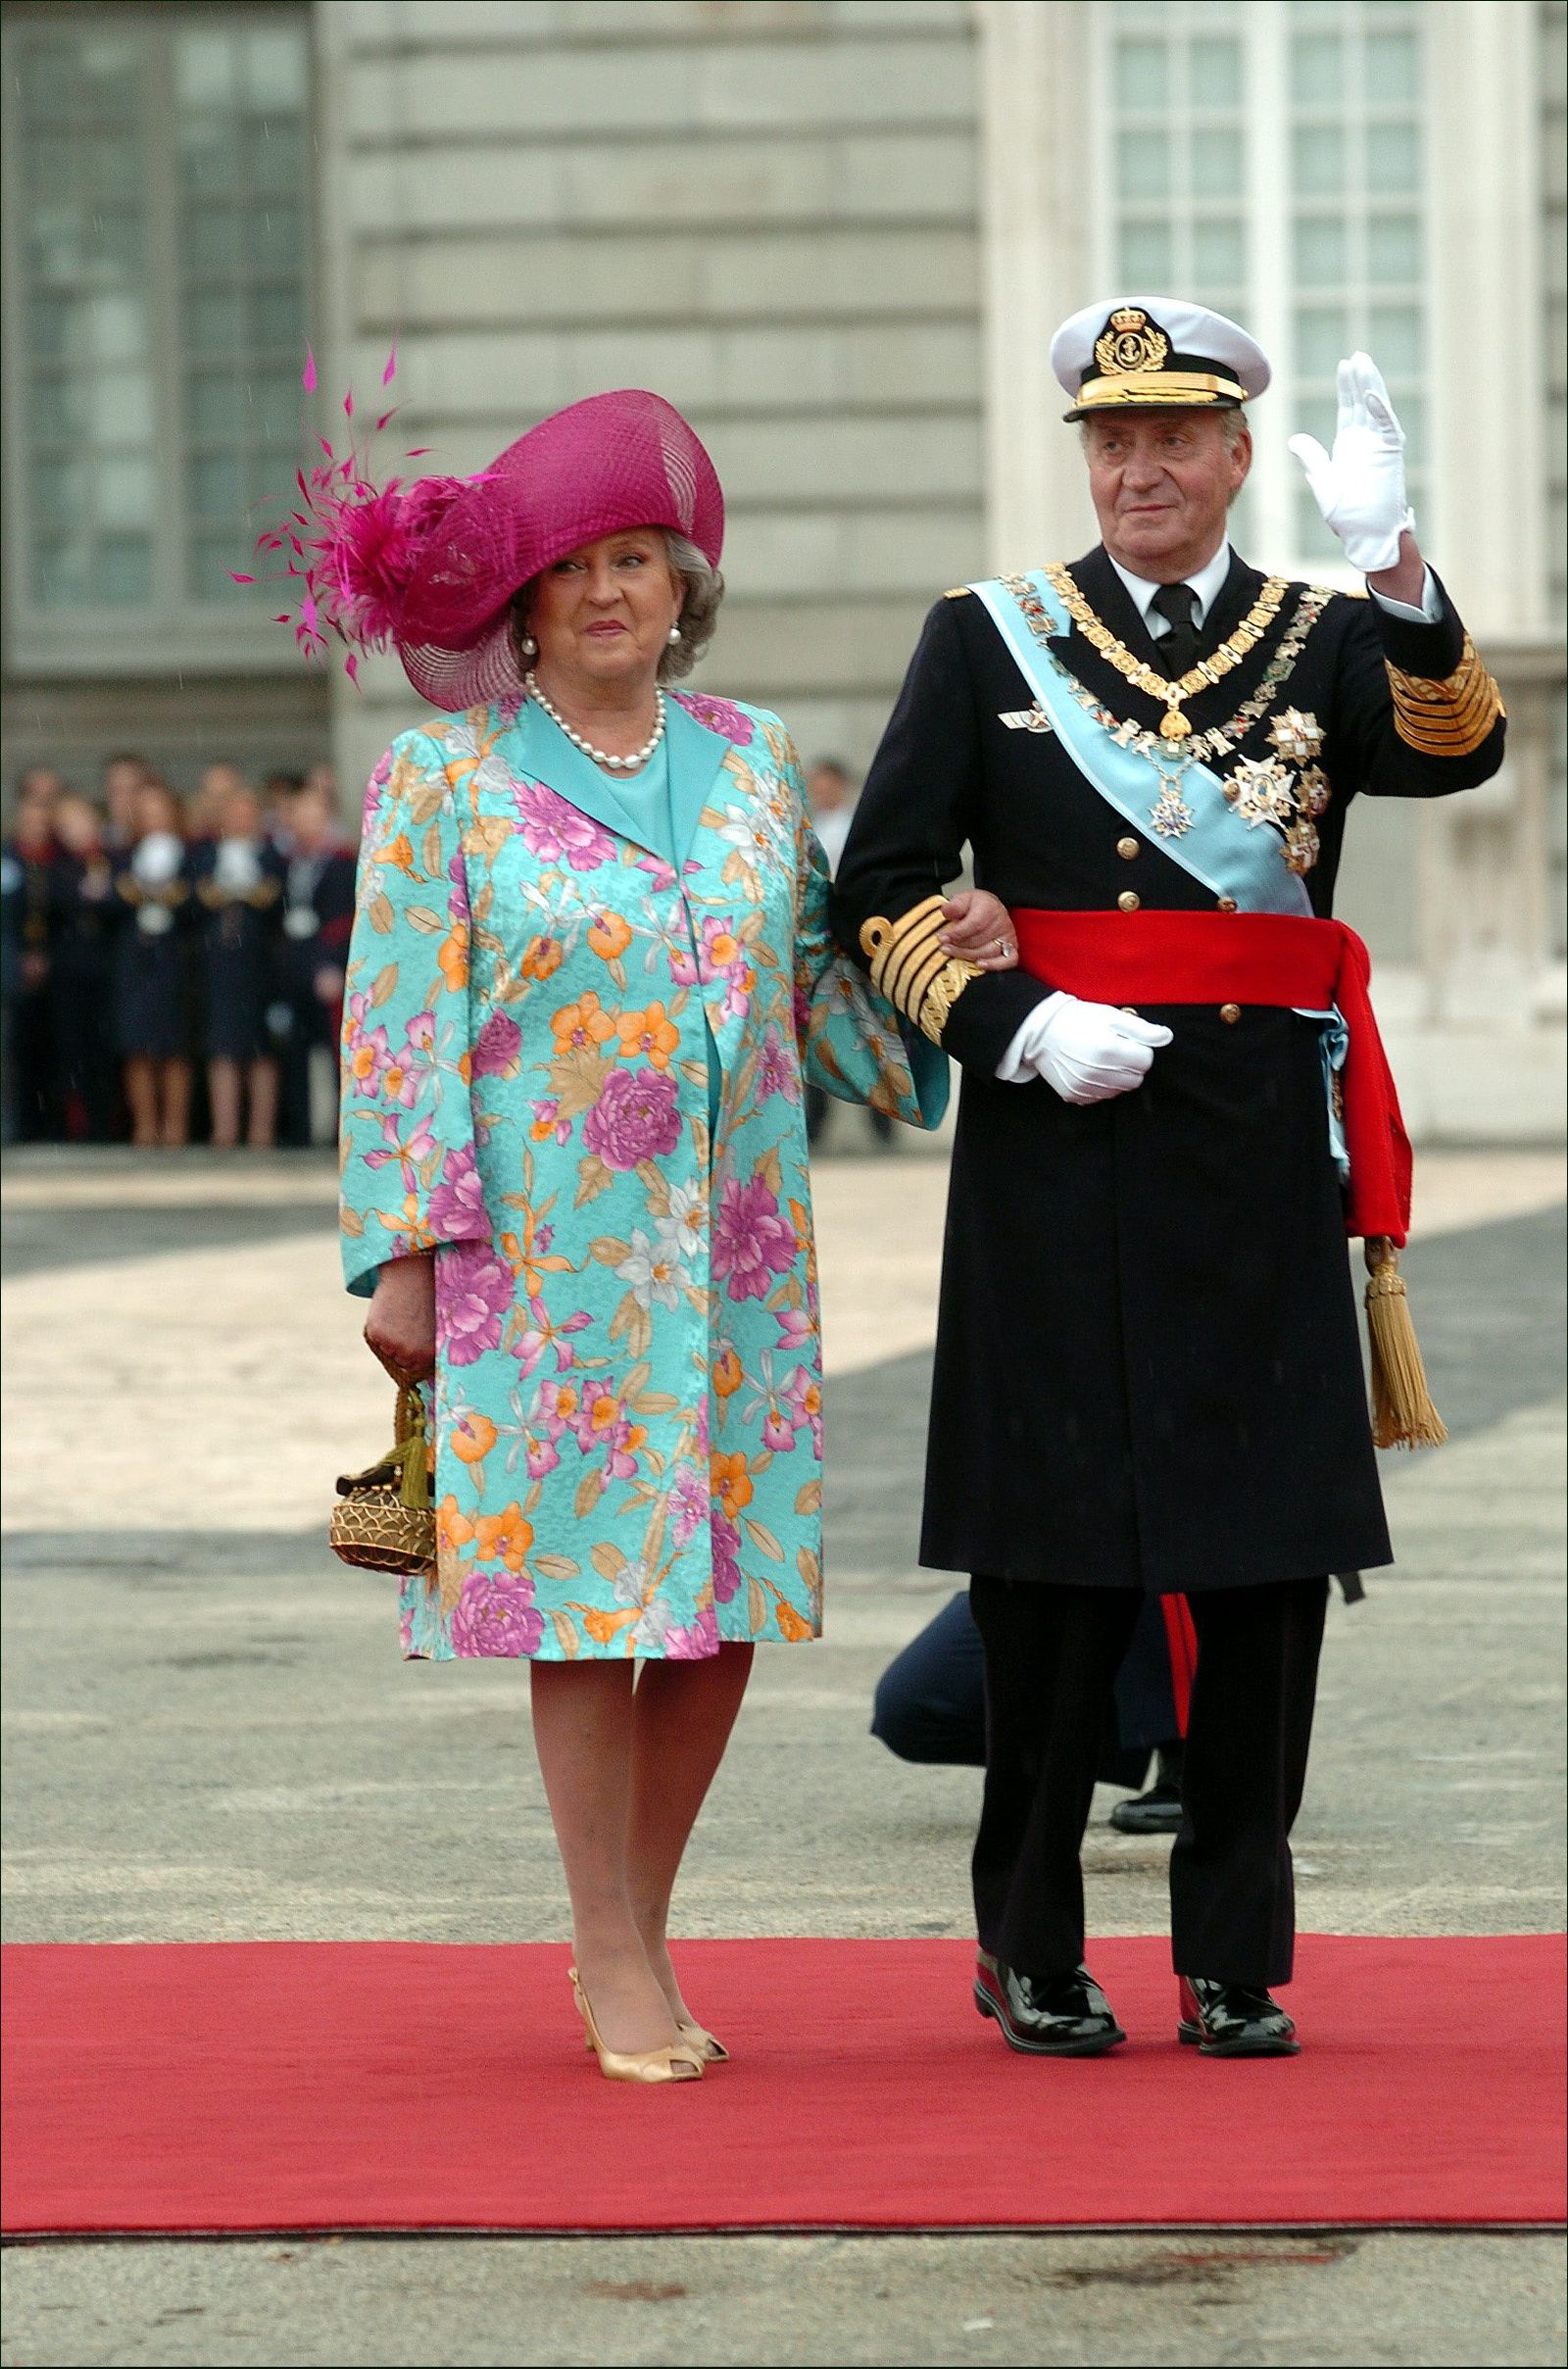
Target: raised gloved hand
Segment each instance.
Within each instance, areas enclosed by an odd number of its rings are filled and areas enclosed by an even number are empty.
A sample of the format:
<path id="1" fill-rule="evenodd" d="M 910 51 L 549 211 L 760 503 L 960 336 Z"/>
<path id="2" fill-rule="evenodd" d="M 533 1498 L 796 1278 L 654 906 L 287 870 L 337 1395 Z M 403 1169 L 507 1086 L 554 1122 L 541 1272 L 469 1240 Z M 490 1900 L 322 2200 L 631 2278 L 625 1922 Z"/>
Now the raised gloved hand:
<path id="1" fill-rule="evenodd" d="M 1038 1005 L 1018 1030 L 997 1073 L 1004 1082 L 1024 1082 L 1041 1077 L 1068 1104 L 1089 1105 L 1125 1093 L 1141 1084 L 1152 1061 L 1153 1051 L 1172 1042 L 1172 1030 L 1108 1006 L 1056 992 Z"/>
<path id="2" fill-rule="evenodd" d="M 1381 374 L 1368 355 L 1358 351 L 1338 367 L 1338 420 L 1332 456 L 1309 434 L 1292 436 L 1288 447 L 1300 463 L 1323 518 L 1339 538 L 1350 563 L 1367 575 L 1391 569 L 1398 564 L 1400 532 L 1414 527 L 1414 518 L 1406 499 L 1403 453 L 1405 440 Z"/>

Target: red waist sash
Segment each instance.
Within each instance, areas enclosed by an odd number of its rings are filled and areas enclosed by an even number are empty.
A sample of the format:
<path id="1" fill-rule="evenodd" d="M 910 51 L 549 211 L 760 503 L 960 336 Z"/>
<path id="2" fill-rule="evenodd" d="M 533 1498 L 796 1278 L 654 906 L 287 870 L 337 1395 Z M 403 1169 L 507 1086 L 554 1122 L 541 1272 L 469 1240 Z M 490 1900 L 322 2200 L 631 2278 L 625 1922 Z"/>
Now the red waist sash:
<path id="1" fill-rule="evenodd" d="M 1306 1009 L 1339 1008 L 1348 1031 L 1348 1053 L 1343 1069 L 1344 1124 L 1350 1164 L 1346 1212 L 1347 1233 L 1403 1243 L 1409 1227 L 1412 1154 L 1368 992 L 1371 960 L 1361 939 L 1342 921 L 1292 915 L 1144 911 L 1134 913 L 1018 909 L 1013 912 L 1021 966 L 1044 984 L 1078 997 L 1115 1005 L 1239 1004 Z"/>

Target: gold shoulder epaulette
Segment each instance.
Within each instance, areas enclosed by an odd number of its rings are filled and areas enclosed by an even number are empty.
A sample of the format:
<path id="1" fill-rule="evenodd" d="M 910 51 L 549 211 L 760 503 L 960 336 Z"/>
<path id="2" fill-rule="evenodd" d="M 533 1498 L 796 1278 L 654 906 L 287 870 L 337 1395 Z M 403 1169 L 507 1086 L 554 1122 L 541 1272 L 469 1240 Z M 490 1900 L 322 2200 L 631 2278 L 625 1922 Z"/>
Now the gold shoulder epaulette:
<path id="1" fill-rule="evenodd" d="M 953 600 L 964 597 L 970 593 L 973 588 L 966 584 L 954 587 L 947 590 L 943 597 L 949 600 Z"/>
<path id="2" fill-rule="evenodd" d="M 1439 757 L 1464 757 L 1480 747 L 1506 712 L 1497 686 L 1466 634 L 1458 667 L 1446 678 L 1437 679 L 1410 674 L 1389 663 L 1386 666 L 1394 702 L 1396 729 L 1399 738 L 1417 753 Z"/>
<path id="3" fill-rule="evenodd" d="M 973 978 L 983 975 L 979 965 L 945 954 L 940 944 L 945 899 L 934 894 L 895 921 L 873 915 L 859 930 L 860 945 L 869 962 L 872 985 L 939 1046 L 956 999 Z"/>

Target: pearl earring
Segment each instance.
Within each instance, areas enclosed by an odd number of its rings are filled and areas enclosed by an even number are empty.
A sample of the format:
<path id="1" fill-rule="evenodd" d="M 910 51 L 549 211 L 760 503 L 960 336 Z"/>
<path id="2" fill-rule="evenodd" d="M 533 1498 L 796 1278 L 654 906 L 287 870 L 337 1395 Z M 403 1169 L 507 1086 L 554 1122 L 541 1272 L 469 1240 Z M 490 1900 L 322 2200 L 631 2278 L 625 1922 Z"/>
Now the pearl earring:
<path id="1" fill-rule="evenodd" d="M 530 659 L 537 655 L 538 647 L 536 639 L 531 635 L 524 635 L 521 640 L 520 647 L 524 656 Z"/>
<path id="2" fill-rule="evenodd" d="M 672 624 L 666 638 L 670 645 L 679 644 L 682 638 L 681 630 L 678 624 Z"/>

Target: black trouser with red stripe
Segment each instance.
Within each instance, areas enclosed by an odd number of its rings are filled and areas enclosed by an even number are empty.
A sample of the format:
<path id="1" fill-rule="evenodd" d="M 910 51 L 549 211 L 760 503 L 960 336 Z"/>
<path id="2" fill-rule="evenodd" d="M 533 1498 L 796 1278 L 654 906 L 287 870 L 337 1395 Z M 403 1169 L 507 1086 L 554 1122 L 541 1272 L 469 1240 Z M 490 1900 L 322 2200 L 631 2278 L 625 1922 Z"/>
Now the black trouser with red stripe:
<path id="1" fill-rule="evenodd" d="M 1187 1731 L 1182 1826 L 1171 1852 L 1172 1958 L 1178 1973 L 1263 1988 L 1290 1981 L 1296 1929 L 1290 1840 L 1304 1782 L 1329 1581 L 1322 1577 L 1249 1588 L 1201 1591 L 1187 1597 L 1199 1648 Z M 1080 1850 L 1092 1801 L 1106 1695 L 1144 1603 L 1138 1591 L 1021 1582 L 975 1575 L 970 1600 L 986 1653 L 988 1752 L 983 1809 L 972 1862 L 979 1944 L 1014 1970 L 1045 1980 L 1076 1968 L 1084 1956 L 1084 1903 Z"/>

